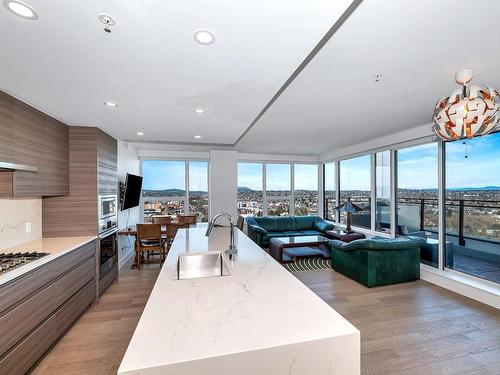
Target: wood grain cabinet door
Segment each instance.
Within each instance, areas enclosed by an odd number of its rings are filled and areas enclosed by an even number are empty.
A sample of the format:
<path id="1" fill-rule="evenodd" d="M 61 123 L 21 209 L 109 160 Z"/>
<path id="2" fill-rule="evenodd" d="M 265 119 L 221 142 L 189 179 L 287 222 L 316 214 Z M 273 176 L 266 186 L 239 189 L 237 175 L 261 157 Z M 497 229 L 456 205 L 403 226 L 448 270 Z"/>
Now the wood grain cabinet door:
<path id="1" fill-rule="evenodd" d="M 13 188 L 14 196 L 25 197 L 36 197 L 43 196 L 45 190 L 47 169 L 45 151 L 46 153 L 46 143 L 43 118 L 37 110 L 17 100 L 14 103 L 15 138 L 14 143 L 16 163 L 38 167 L 38 172 L 34 173 L 17 171 L 14 173 Z"/>
<path id="2" fill-rule="evenodd" d="M 0 92 L 0 162 L 6 162 L 13 163 L 15 162 L 14 153 L 14 122 L 13 105 L 14 101 L 12 97 L 4 93 Z"/>
<path id="3" fill-rule="evenodd" d="M 16 171 L 13 175 L 13 195 L 20 197 L 32 197 L 69 195 L 69 130 L 68 126 L 37 110 L 15 99 L 13 105 L 13 121 L 16 126 L 12 125 L 14 135 L 13 142 L 16 163 L 38 167 L 38 173 Z"/>
<path id="4" fill-rule="evenodd" d="M 69 195 L 69 127 L 62 123 L 54 119 L 49 116 L 45 115 L 45 121 L 46 163 L 46 186 L 43 196 L 48 196 Z"/>
<path id="5" fill-rule="evenodd" d="M 0 162 L 15 163 L 14 142 L 14 114 L 13 107 L 14 99 L 10 96 L 0 91 Z M 0 197 L 12 197 L 12 172 L 0 172 Z"/>

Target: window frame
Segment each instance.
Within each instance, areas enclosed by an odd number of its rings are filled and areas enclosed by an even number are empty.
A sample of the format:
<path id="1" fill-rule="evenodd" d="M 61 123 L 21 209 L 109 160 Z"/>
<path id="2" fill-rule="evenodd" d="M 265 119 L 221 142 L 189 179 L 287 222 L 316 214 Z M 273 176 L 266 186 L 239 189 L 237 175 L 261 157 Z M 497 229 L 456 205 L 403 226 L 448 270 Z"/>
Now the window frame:
<path id="1" fill-rule="evenodd" d="M 321 176 L 321 171 L 322 163 L 311 161 L 273 161 L 251 160 L 238 160 L 237 163 L 262 164 L 262 192 L 263 216 L 268 216 L 268 201 L 288 201 L 289 205 L 289 215 L 292 216 L 295 214 L 295 165 L 315 165 L 317 168 L 317 176 L 318 182 L 317 186 L 318 202 L 318 210 L 316 215 L 321 216 L 320 196 Z M 290 185 L 291 189 L 289 193 L 278 195 L 267 195 L 267 164 L 282 164 L 289 165 L 290 169 Z"/>
<path id="2" fill-rule="evenodd" d="M 144 196 L 141 191 L 140 206 L 140 214 L 141 222 L 144 222 L 144 203 L 147 201 L 153 200 L 161 202 L 172 201 L 182 201 L 184 206 L 184 214 L 189 214 L 189 197 L 190 199 L 189 190 L 190 190 L 189 183 L 189 162 L 203 162 L 207 164 L 207 198 L 209 195 L 210 164 L 208 159 L 190 158 L 177 158 L 145 157 L 140 159 L 140 173 L 143 177 L 143 161 L 153 160 L 154 161 L 169 161 L 184 162 L 184 173 L 185 195 L 181 196 L 166 196 L 152 197 Z M 208 199 L 208 217 L 210 217 L 210 199 Z"/>

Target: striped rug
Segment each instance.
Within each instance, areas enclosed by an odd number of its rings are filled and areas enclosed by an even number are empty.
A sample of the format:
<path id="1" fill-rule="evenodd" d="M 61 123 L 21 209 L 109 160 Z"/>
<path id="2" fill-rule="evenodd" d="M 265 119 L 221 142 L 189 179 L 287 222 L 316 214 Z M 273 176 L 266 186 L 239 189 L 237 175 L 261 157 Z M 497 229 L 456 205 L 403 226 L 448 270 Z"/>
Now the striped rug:
<path id="1" fill-rule="evenodd" d="M 315 257 L 311 258 L 303 258 L 299 259 L 293 263 L 289 263 L 283 264 L 284 268 L 291 272 L 307 271 L 325 269 L 330 269 L 331 267 L 330 263 L 330 259 L 326 259 L 319 257 Z"/>

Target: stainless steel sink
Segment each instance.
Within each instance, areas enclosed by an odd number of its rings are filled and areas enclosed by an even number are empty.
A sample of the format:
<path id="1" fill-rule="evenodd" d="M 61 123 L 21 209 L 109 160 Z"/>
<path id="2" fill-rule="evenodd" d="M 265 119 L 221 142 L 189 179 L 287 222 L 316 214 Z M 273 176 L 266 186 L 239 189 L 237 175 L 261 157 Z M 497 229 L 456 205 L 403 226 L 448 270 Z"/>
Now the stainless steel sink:
<path id="1" fill-rule="evenodd" d="M 198 253 L 190 253 L 182 254 L 178 256 L 175 280 L 194 279 L 198 278 L 217 277 L 230 275 L 230 272 L 223 255 L 218 252 L 202 252 Z"/>

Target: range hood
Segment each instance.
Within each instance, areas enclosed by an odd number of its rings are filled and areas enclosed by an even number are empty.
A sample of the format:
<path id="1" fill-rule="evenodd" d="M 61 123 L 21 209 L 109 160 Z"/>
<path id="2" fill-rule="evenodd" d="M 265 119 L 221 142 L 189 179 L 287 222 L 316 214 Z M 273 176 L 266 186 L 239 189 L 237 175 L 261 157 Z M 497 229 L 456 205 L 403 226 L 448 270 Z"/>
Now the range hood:
<path id="1" fill-rule="evenodd" d="M 8 162 L 4 162 L 0 161 L 0 171 L 16 171 L 31 172 L 36 173 L 38 172 L 38 168 L 33 166 L 18 164 Z"/>

